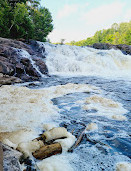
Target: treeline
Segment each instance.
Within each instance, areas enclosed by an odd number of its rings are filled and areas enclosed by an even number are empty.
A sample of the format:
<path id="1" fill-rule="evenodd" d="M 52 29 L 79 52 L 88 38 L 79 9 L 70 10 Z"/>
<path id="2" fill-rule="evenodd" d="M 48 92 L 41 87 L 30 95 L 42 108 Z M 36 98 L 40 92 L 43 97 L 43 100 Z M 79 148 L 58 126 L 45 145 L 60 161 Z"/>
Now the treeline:
<path id="1" fill-rule="evenodd" d="M 90 37 L 85 40 L 82 40 L 77 42 L 73 41 L 67 44 L 72 45 L 80 46 L 93 45 L 95 43 L 107 43 L 116 45 L 117 44 L 124 44 L 131 45 L 131 21 L 129 22 L 124 22 L 119 24 L 115 23 L 111 26 L 112 27 L 108 29 L 104 29 L 96 32 L 93 37 Z"/>
<path id="2" fill-rule="evenodd" d="M 40 6 L 40 4 L 39 0 L 0 0 L 0 37 L 16 39 L 22 38 L 27 40 L 32 39 L 38 40 L 41 41 L 45 41 L 47 36 L 53 29 L 52 18 L 51 14 L 48 9 Z"/>

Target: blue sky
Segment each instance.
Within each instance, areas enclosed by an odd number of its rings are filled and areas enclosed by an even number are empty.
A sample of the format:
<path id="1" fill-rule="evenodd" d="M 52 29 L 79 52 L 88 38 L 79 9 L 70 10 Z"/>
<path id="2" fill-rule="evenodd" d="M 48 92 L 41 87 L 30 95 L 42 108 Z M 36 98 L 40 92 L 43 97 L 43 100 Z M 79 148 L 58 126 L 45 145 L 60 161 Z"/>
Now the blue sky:
<path id="1" fill-rule="evenodd" d="M 131 0 L 41 0 L 41 5 L 48 8 L 51 13 L 53 18 L 54 30 L 50 33 L 48 37 L 50 38 L 51 42 L 60 42 L 60 40 L 64 38 L 67 42 L 74 40 L 76 41 L 84 39 L 93 35 L 97 30 L 109 28 L 113 23 L 127 22 L 131 20 Z"/>

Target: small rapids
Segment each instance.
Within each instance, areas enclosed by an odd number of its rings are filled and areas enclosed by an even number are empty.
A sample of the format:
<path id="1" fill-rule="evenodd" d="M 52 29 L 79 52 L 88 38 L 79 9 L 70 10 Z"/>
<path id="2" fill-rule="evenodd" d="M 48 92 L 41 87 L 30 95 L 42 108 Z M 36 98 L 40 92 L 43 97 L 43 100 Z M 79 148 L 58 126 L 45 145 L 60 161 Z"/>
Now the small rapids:
<path id="1" fill-rule="evenodd" d="M 70 153 L 63 151 L 62 154 L 50 157 L 41 161 L 36 161 L 40 171 L 90 171 L 131 171 L 131 110 L 130 106 L 131 102 L 131 83 L 130 79 L 131 71 L 131 57 L 128 55 L 124 55 L 118 50 L 96 50 L 92 48 L 61 45 L 54 45 L 39 42 L 40 46 L 44 46 L 45 48 L 46 63 L 51 77 L 43 77 L 40 81 L 20 84 L 16 84 L 15 86 L 2 86 L 0 90 L 0 102 L 1 106 L 0 111 L 1 115 L 0 126 L 0 132 L 12 131 L 11 135 L 6 134 L 1 138 L 2 133 L 0 133 L 0 139 L 4 140 L 4 143 L 16 148 L 20 144 L 19 143 L 28 141 L 38 136 L 46 127 L 50 128 L 49 124 L 66 128 L 68 132 L 72 132 L 75 137 L 78 138 L 83 130 L 87 128 L 80 144 Z M 15 141 L 19 138 L 19 142 Z"/>

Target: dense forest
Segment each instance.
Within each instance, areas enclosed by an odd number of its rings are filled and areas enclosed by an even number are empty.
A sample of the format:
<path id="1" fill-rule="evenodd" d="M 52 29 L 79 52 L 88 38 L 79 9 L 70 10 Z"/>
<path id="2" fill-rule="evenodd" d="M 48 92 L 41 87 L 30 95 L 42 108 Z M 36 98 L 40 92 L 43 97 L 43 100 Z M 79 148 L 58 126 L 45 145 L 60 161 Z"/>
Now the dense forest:
<path id="1" fill-rule="evenodd" d="M 41 41 L 46 41 L 46 38 L 50 31 L 51 32 L 53 29 L 52 18 L 51 14 L 48 9 L 40 6 L 40 4 L 39 0 L 0 0 L 0 37 L 16 39 L 22 38 L 27 40 L 29 39 L 33 39 Z"/>
<path id="2" fill-rule="evenodd" d="M 129 22 L 124 22 L 119 24 L 115 23 L 111 26 L 112 27 L 108 29 L 104 29 L 96 32 L 93 37 L 90 37 L 84 40 L 79 41 L 77 42 L 73 41 L 69 43 L 66 43 L 70 45 L 84 46 L 89 45 L 93 45 L 95 43 L 107 43 L 116 45 L 117 44 L 124 44 L 131 45 L 131 21 Z"/>

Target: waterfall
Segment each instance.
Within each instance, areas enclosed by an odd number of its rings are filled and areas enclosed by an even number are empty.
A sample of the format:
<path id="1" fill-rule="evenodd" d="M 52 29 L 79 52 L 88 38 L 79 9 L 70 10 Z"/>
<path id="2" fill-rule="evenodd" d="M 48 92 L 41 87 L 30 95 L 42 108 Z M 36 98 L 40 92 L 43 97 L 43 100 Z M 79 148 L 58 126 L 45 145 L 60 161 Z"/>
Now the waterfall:
<path id="1" fill-rule="evenodd" d="M 58 75 L 73 75 L 78 76 L 76 75 L 93 76 L 100 76 L 123 77 L 130 78 L 131 72 L 131 56 L 129 55 L 125 55 L 119 50 L 113 50 L 115 49 L 107 50 L 99 50 L 88 47 L 69 46 L 67 45 L 55 45 L 47 43 L 40 43 L 39 41 L 40 46 L 44 46 L 45 48 L 46 64 L 48 68 L 49 72 L 49 74 Z"/>
<path id="2" fill-rule="evenodd" d="M 34 60 L 32 59 L 30 54 L 26 51 L 22 49 L 17 49 L 17 52 L 21 58 L 28 58 L 30 61 L 33 67 L 41 77 L 45 77 L 45 75 L 40 72 L 42 71 L 40 71 L 38 66 L 36 65 Z"/>

